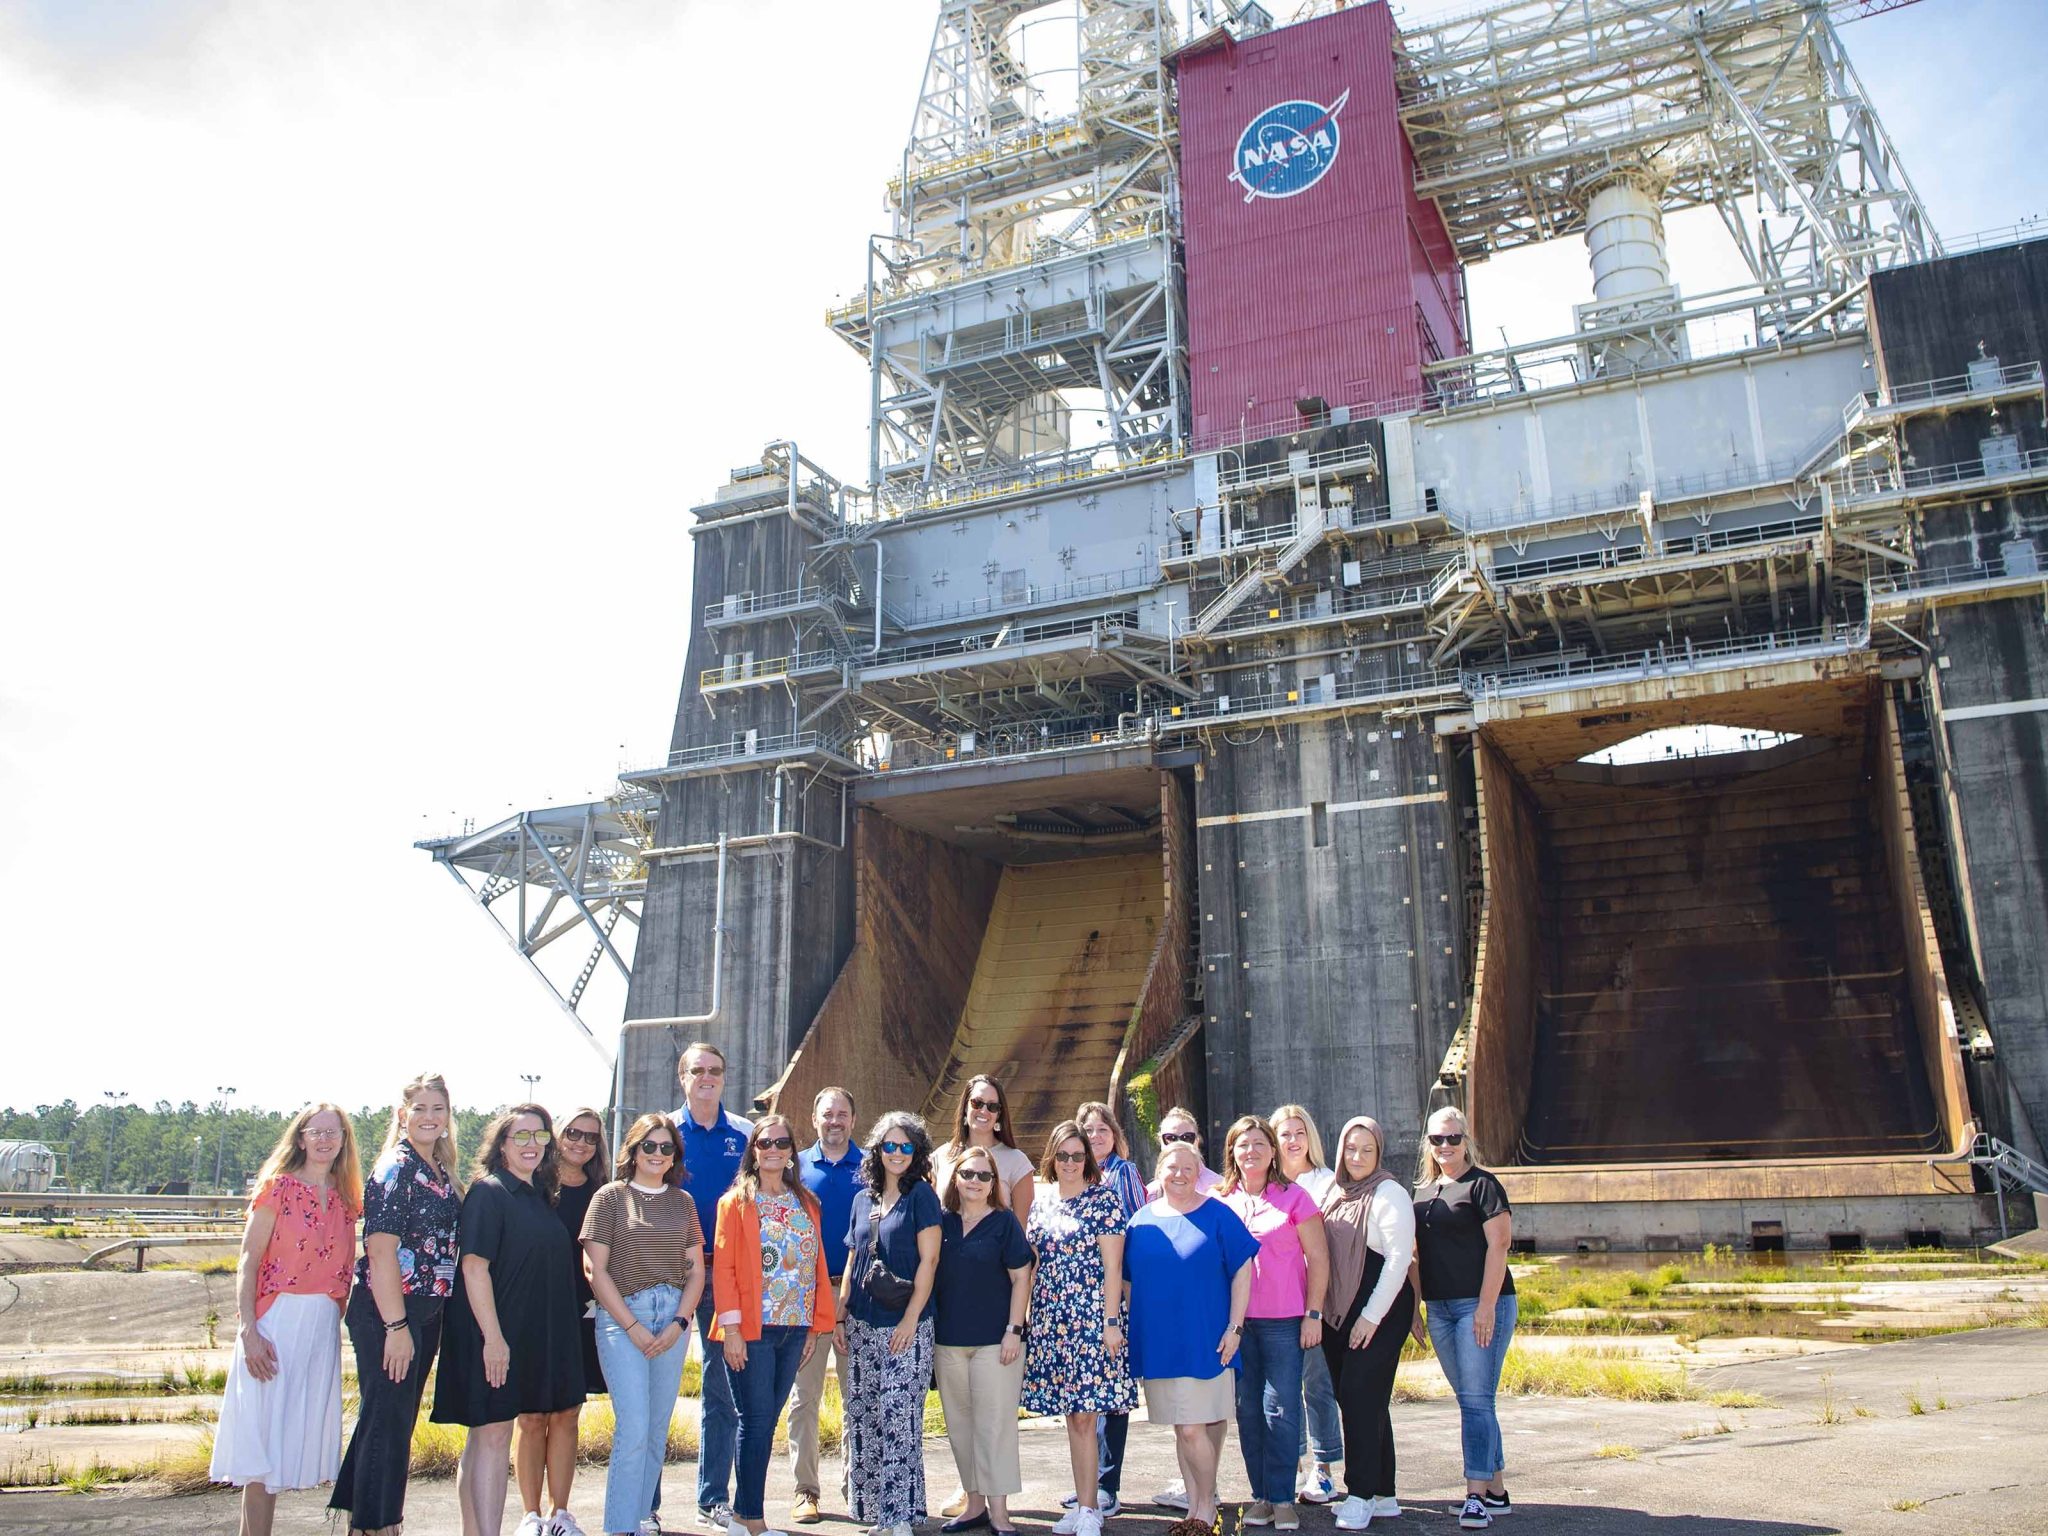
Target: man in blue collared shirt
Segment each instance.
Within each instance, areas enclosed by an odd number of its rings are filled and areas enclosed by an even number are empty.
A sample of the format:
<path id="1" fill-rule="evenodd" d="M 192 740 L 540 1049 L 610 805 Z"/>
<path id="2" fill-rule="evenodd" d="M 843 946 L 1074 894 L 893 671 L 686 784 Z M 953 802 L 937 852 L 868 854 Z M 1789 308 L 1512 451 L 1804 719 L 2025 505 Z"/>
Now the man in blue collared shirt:
<path id="1" fill-rule="evenodd" d="M 687 1191 L 695 1202 L 705 1239 L 704 1258 L 706 1281 L 697 1310 L 696 1332 L 703 1363 L 697 1502 L 702 1520 L 715 1531 L 723 1532 L 731 1517 L 729 1489 L 737 1441 L 737 1417 L 731 1382 L 722 1351 L 706 1344 L 716 1306 L 709 1278 L 718 1203 L 737 1175 L 752 1127 L 748 1121 L 723 1110 L 722 1100 L 727 1068 L 723 1053 L 714 1045 L 699 1040 L 683 1048 L 677 1074 L 685 1099 L 673 1116 L 680 1132 Z"/>
<path id="2" fill-rule="evenodd" d="M 852 1140 L 856 1106 L 849 1091 L 835 1085 L 821 1090 L 814 1101 L 813 1122 L 819 1141 L 799 1153 L 799 1172 L 803 1182 L 820 1203 L 822 1222 L 821 1241 L 836 1294 L 848 1260 L 846 1241 L 856 1191 L 864 1186 L 862 1149 Z M 819 1521 L 819 1414 L 830 1339 L 821 1338 L 809 1361 L 801 1367 L 789 1405 L 789 1443 L 796 1490 L 792 1519 L 805 1524 Z M 830 1349 L 844 1404 L 847 1390 L 846 1362 L 836 1349 Z"/>

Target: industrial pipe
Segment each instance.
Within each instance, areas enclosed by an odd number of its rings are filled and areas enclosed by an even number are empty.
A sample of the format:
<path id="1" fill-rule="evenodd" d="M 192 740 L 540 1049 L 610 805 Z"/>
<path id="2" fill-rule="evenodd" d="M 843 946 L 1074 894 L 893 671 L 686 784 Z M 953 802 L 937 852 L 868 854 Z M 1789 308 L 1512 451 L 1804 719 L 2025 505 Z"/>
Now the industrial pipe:
<path id="1" fill-rule="evenodd" d="M 615 1060 L 612 1102 L 614 1147 L 622 1144 L 624 1135 L 623 1070 L 626 1053 L 626 1037 L 633 1031 L 657 1028 L 695 1027 L 715 1023 L 722 1013 L 722 958 L 728 849 L 726 836 L 721 834 L 717 843 L 718 858 L 715 888 L 710 1000 L 708 1011 L 696 1014 L 626 1020 L 621 1024 L 619 1047 Z"/>

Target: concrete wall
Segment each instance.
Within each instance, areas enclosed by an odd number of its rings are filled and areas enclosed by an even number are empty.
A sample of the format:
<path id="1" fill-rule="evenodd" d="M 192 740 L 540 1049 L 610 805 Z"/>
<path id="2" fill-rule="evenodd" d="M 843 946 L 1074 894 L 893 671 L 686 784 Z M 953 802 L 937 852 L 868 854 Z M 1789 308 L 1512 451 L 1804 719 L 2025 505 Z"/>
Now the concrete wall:
<path id="1" fill-rule="evenodd" d="M 1542 900 L 1539 834 L 1533 800 L 1503 756 L 1481 736 L 1474 750 L 1485 895 L 1476 942 L 1474 990 L 1468 1050 L 1468 1125 L 1475 1142 L 1493 1165 L 1513 1162 L 1527 1114 L 1535 1056 L 1537 997 L 1546 986 L 1539 936 Z"/>
<path id="2" fill-rule="evenodd" d="M 1425 725 L 1362 716 L 1214 734 L 1197 770 L 1196 815 L 1206 999 L 1207 1110 L 1211 1143 L 1238 1114 L 1299 1101 L 1329 1128 L 1358 1113 L 1372 1113 L 1389 1132 L 1391 1160 L 1407 1171 L 1439 1065 L 1462 1012 L 1457 858 L 1444 750 Z"/>
<path id="3" fill-rule="evenodd" d="M 2048 712 L 2048 627 L 2036 597 L 1941 608 L 1930 626 L 1936 656 L 1929 677 L 1952 845 L 1990 1030 L 2005 1074 L 2030 1125 L 2015 1120 L 2013 1134 L 2038 1152 L 2048 1129 L 2048 878 Z M 1872 315 L 1881 381 L 1894 388 L 1962 374 L 1982 347 L 2009 365 L 2048 359 L 2048 241 L 2036 241 L 1880 274 L 1872 282 Z M 1918 542 L 1924 566 L 1999 560 L 2002 544 L 2029 537 L 2048 551 L 2048 497 L 2033 491 L 1947 502 L 1921 513 Z M 1986 409 L 1913 419 L 1904 426 L 1905 445 L 1917 465 L 1931 467 L 1977 459 L 1994 420 Z M 1996 420 L 2028 451 L 2048 445 L 2039 399 L 2001 407 Z M 1973 708 L 1999 711 L 1958 719 L 1951 712 Z"/>

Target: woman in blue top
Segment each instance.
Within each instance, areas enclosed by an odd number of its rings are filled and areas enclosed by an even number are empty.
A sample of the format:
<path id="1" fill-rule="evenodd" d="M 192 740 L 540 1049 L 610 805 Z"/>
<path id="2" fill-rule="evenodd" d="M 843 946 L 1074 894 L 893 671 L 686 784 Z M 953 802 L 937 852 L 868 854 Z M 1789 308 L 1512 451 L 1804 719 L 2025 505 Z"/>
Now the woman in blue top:
<path id="1" fill-rule="evenodd" d="M 841 1324 L 834 1341 L 847 1362 L 848 1399 L 845 1405 L 845 1458 L 854 1519 L 890 1536 L 904 1536 L 927 1515 L 923 1455 L 923 1405 L 934 1362 L 933 1290 L 940 1252 L 942 1209 L 930 1180 L 931 1138 L 921 1118 L 894 1110 L 882 1116 L 870 1133 L 862 1165 L 868 1187 L 855 1195 L 848 1235 L 848 1259 L 842 1286 Z M 907 1283 L 908 1297 L 888 1295 Z"/>
<path id="2" fill-rule="evenodd" d="M 969 1146 L 955 1164 L 942 1201 L 946 1209 L 936 1287 L 936 1381 L 964 1496 L 962 1514 L 940 1526 L 942 1532 L 957 1533 L 988 1526 L 992 1536 L 1012 1536 L 1006 1498 L 1022 1489 L 1017 1417 L 1023 1374 L 1023 1324 L 1029 1300 L 1034 1257 L 1021 1225 L 1005 1207 L 1000 1168 L 990 1148 Z"/>
<path id="3" fill-rule="evenodd" d="M 1223 1202 L 1209 1199 L 1197 1189 L 1202 1162 L 1190 1144 L 1170 1144 L 1157 1164 L 1163 1194 L 1132 1218 L 1123 1255 L 1123 1273 L 1131 1288 L 1131 1370 L 1142 1381 L 1150 1422 L 1173 1424 L 1177 1460 L 1189 1501 L 1189 1519 L 1207 1528 L 1216 1522 L 1218 1470 L 1228 1422 L 1235 1409 L 1236 1382 L 1233 1368 L 1250 1299 L 1253 1259 L 1260 1246 L 1241 1219 Z"/>

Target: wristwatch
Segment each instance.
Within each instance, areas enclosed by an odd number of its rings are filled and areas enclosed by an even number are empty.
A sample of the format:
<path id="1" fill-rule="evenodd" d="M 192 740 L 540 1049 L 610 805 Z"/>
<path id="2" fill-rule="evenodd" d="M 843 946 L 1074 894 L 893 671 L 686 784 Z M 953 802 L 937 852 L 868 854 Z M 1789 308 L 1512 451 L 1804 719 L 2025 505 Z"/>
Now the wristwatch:
<path id="1" fill-rule="evenodd" d="M 1306 1320 L 1313 1320 L 1319 1322 L 1323 1321 L 1323 1313 L 1318 1309 L 1309 1309 L 1305 1314 Z"/>
<path id="2" fill-rule="evenodd" d="M 1022 1324 L 1013 1323 L 1006 1325 L 1004 1330 L 1005 1336 L 1014 1335 L 1022 1338 L 1025 1329 Z"/>

